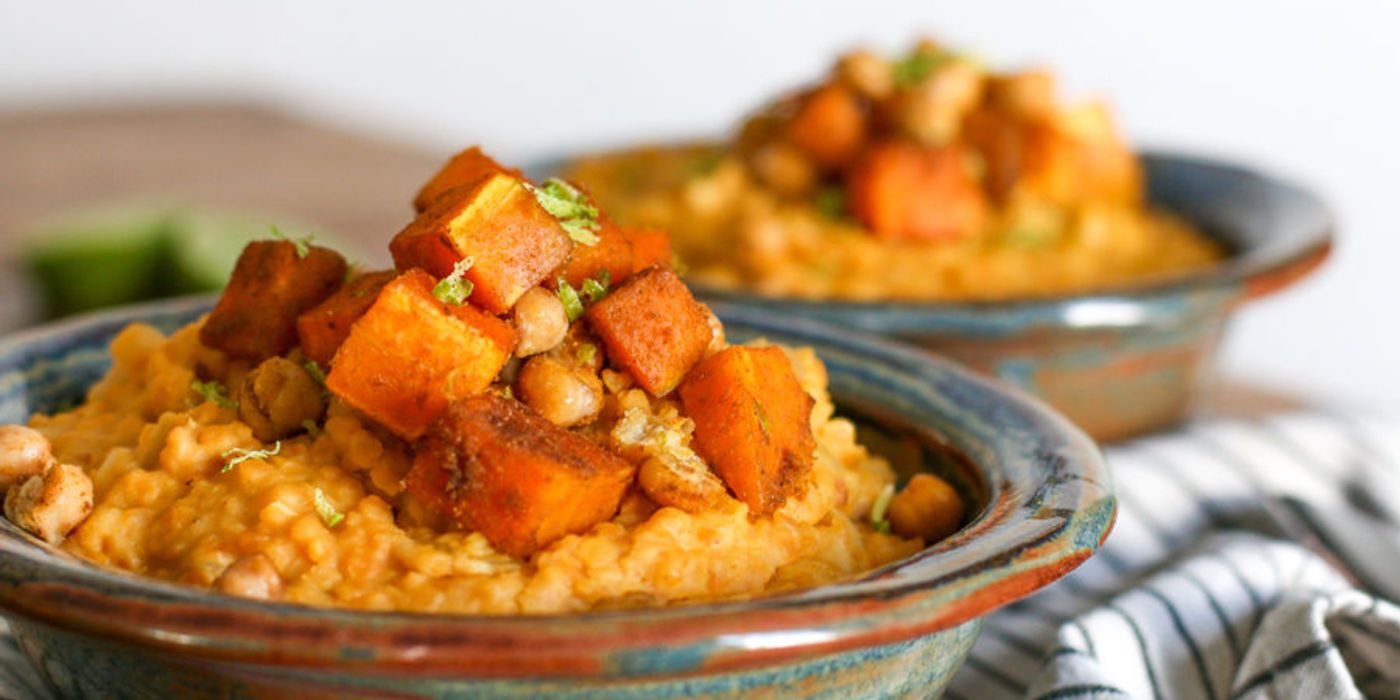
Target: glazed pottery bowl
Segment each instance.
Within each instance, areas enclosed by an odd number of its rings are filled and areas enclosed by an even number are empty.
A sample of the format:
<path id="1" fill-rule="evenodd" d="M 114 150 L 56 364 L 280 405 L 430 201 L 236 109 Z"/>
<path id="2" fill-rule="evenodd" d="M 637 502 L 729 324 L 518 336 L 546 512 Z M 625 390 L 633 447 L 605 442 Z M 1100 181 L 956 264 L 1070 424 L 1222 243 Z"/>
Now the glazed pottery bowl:
<path id="1" fill-rule="evenodd" d="M 1195 224 L 1232 251 L 1227 261 L 1202 272 L 1164 282 L 1101 292 L 1012 301 L 957 303 L 929 302 L 847 302 L 770 298 L 730 291 L 697 289 L 707 299 L 740 303 L 784 316 L 801 316 L 894 338 L 951 358 L 1042 397 L 1096 439 L 1109 442 L 1175 424 L 1188 415 L 1210 379 L 1216 353 L 1231 315 L 1242 304 L 1287 286 L 1322 263 L 1331 250 L 1332 222 L 1327 206 L 1307 190 L 1259 173 L 1213 160 L 1170 153 L 1143 154 L 1149 201 Z"/>
<path id="2" fill-rule="evenodd" d="M 737 341 L 762 336 L 777 342 L 813 346 L 828 365 L 833 393 L 842 411 L 858 418 L 868 435 L 895 451 L 902 470 L 935 469 L 957 486 L 972 510 L 964 529 L 914 556 L 845 583 L 744 601 L 574 615 L 490 617 L 351 611 L 255 602 L 107 570 L 55 550 L 0 520 L 0 603 L 22 648 L 57 694 L 64 697 L 268 697 L 723 698 L 806 694 L 824 698 L 933 697 L 943 689 L 980 632 L 980 617 L 1055 580 L 1089 557 L 1106 537 L 1116 512 L 1108 472 L 1093 442 L 1039 402 L 931 356 L 802 320 L 723 306 L 716 309 Z M 186 299 L 120 310 L 25 332 L 0 343 L 0 423 L 14 423 L 79 399 L 110 363 L 105 345 L 128 322 L 146 322 L 168 332 L 208 311 L 209 299 Z"/>

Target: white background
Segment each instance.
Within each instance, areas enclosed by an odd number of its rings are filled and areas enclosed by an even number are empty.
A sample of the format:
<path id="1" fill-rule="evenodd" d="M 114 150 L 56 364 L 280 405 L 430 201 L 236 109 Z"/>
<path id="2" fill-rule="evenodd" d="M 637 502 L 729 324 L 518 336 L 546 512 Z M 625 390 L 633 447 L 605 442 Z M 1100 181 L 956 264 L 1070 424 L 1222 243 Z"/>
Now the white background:
<path id="1" fill-rule="evenodd" d="M 438 150 L 480 141 L 506 159 L 522 161 L 572 148 L 725 130 L 741 113 L 774 91 L 817 76 L 837 51 L 860 43 L 900 50 L 920 32 L 932 32 L 998 66 L 1040 62 L 1054 67 L 1069 95 L 1110 95 L 1128 134 L 1140 144 L 1175 147 L 1238 159 L 1310 184 L 1333 203 L 1342 241 L 1330 266 L 1303 286 L 1248 309 L 1232 330 L 1225 359 L 1231 372 L 1326 397 L 1400 406 L 1396 300 L 1400 291 L 1400 172 L 1400 2 L 1175 1 L 1171 2 L 772 2 L 717 0 L 684 4 L 662 2 L 476 3 L 429 1 L 367 4 L 328 0 L 56 2 L 0 0 L 0 109 L 149 98 L 234 95 L 274 102 L 321 119 L 396 136 Z"/>

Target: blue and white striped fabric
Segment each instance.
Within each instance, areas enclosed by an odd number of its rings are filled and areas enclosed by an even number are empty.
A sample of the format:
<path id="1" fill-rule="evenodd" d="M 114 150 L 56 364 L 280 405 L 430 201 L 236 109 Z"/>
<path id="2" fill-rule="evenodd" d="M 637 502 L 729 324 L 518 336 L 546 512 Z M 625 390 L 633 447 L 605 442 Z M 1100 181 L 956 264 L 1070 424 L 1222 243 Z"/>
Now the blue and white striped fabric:
<path id="1" fill-rule="evenodd" d="M 947 695 L 956 700 L 1066 700 L 1186 698 L 1262 700 L 1268 698 L 1400 698 L 1400 608 L 1386 601 L 1400 598 L 1400 416 L 1307 413 L 1250 422 L 1209 422 L 1108 450 L 1121 497 L 1117 526 L 1103 551 L 1063 581 L 988 617 L 982 637 Z M 44 698 L 37 676 L 8 636 L 0 636 L 0 698 Z"/>
<path id="2" fill-rule="evenodd" d="M 1116 528 L 1102 552 L 1064 580 L 987 618 L 983 635 L 946 696 L 957 699 L 1031 698 L 1038 700 L 1153 698 L 1400 698 L 1400 608 L 1386 600 L 1400 599 L 1400 423 L 1394 416 L 1307 413 L 1254 421 L 1208 422 L 1108 450 L 1121 502 Z"/>

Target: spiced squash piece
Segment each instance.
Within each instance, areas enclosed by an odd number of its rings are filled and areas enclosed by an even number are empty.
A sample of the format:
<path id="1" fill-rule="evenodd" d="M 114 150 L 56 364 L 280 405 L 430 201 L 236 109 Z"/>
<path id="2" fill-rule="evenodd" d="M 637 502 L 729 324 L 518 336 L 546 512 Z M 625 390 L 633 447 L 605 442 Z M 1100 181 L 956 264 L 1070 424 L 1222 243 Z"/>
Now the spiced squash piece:
<path id="1" fill-rule="evenodd" d="M 526 290 L 538 284 L 566 260 L 574 243 L 556 219 L 544 209 L 523 180 L 505 173 L 492 173 L 468 186 L 448 190 L 394 238 L 389 247 L 399 271 L 421 268 L 439 279 L 448 276 L 459 262 L 469 258 L 473 263 L 464 276 L 474 284 L 470 302 L 495 314 L 506 313 Z"/>
<path id="2" fill-rule="evenodd" d="M 858 154 L 866 139 L 867 117 L 860 99 L 852 89 L 835 83 L 822 86 L 803 97 L 785 128 L 786 140 L 821 169 L 829 171 L 839 169 Z"/>
<path id="3" fill-rule="evenodd" d="M 307 358 L 323 366 L 329 366 L 336 351 L 349 334 L 352 324 L 362 316 L 375 302 L 381 289 L 397 275 L 393 270 L 358 274 L 324 301 L 297 317 L 297 333 L 299 345 Z"/>
<path id="4" fill-rule="evenodd" d="M 585 280 L 599 277 L 602 271 L 607 270 L 609 280 L 618 281 L 626 279 L 636 268 L 634 264 L 633 246 L 627 231 L 605 217 L 600 217 L 600 226 L 596 234 L 597 242 L 591 245 L 575 245 L 568 259 L 562 266 L 551 273 L 544 283 L 549 289 L 557 289 L 559 279 L 563 279 L 576 288 L 580 288 Z"/>
<path id="5" fill-rule="evenodd" d="M 625 230 L 625 234 L 631 244 L 633 271 L 639 271 L 655 266 L 671 266 L 673 254 L 670 236 L 666 230 L 646 228 L 630 228 Z"/>
<path id="6" fill-rule="evenodd" d="M 703 356 L 712 336 L 707 314 L 678 276 L 668 268 L 655 266 L 635 275 L 586 310 L 586 317 L 593 331 L 598 335 L 613 366 L 630 373 L 639 385 L 655 396 L 662 396 L 672 391 L 685 375 Z"/>
<path id="7" fill-rule="evenodd" d="M 405 481 L 408 491 L 451 517 L 461 528 L 482 533 L 497 550 L 524 558 L 568 534 L 581 533 L 614 515 L 636 471 L 633 465 L 582 436 L 557 427 L 517 401 L 489 392 L 453 402 L 415 447 L 415 462 Z"/>
<path id="8" fill-rule="evenodd" d="M 297 344 L 297 318 L 301 313 L 324 300 L 337 290 L 345 280 L 347 266 L 344 257 L 332 250 L 318 246 L 282 240 L 251 241 L 241 253 L 226 288 L 200 330 L 200 340 L 206 346 L 220 350 L 231 356 L 256 361 L 283 354 Z"/>
<path id="9" fill-rule="evenodd" d="M 512 354 L 515 332 L 502 320 L 469 305 L 444 304 L 431 293 L 437 281 L 421 270 L 410 270 L 385 285 L 370 308 L 352 325 L 350 332 L 334 356 L 325 386 L 333 393 L 401 437 L 410 440 L 418 438 L 452 400 L 480 392 L 490 384 Z"/>
<path id="10" fill-rule="evenodd" d="M 678 390 L 686 414 L 694 421 L 694 448 L 725 482 L 737 498 L 746 503 L 754 514 L 772 513 L 805 484 L 815 459 L 816 446 L 810 424 L 813 401 L 800 385 L 785 354 L 777 347 L 730 346 L 696 365 Z"/>
<path id="11" fill-rule="evenodd" d="M 847 182 L 847 197 L 852 212 L 875 236 L 892 241 L 927 241 L 955 239 L 974 234 L 981 230 L 987 214 L 985 197 L 968 171 L 966 153 L 959 147 L 926 147 L 902 141 L 891 141 L 876 146 L 864 153 L 851 169 Z"/>
<path id="12" fill-rule="evenodd" d="M 521 180 L 525 179 L 518 169 L 504 167 L 482 151 L 481 147 L 473 146 L 453 156 L 418 192 L 413 203 L 416 211 L 421 213 L 430 207 L 437 198 L 450 189 L 471 185 L 491 174 L 503 173 Z"/>

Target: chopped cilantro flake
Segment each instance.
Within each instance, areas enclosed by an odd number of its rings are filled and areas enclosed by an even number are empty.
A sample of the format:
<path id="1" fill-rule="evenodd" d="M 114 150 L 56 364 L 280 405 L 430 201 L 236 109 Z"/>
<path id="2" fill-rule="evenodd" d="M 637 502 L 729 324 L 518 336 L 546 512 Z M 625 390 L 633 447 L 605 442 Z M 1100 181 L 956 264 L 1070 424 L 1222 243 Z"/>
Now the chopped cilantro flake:
<path id="1" fill-rule="evenodd" d="M 595 303 L 600 300 L 606 295 L 610 285 L 611 277 L 610 272 L 606 269 L 600 270 L 596 278 L 591 278 L 584 281 L 581 286 L 582 293 L 587 296 L 590 303 Z"/>
<path id="2" fill-rule="evenodd" d="M 474 260 L 469 257 L 461 260 L 455 264 L 452 272 L 437 283 L 432 290 L 433 295 L 442 302 L 459 306 L 465 304 L 475 285 L 469 280 L 464 279 L 465 273 L 472 267 Z"/>
<path id="3" fill-rule="evenodd" d="M 279 454 L 281 449 L 281 442 L 279 439 L 271 450 L 252 450 L 241 448 L 231 448 L 222 453 L 222 457 L 228 460 L 220 471 L 221 474 L 231 471 L 234 467 L 243 462 L 252 459 L 265 459 L 271 456 Z"/>
<path id="4" fill-rule="evenodd" d="M 595 232 L 599 229 L 597 208 L 588 202 L 586 198 L 579 190 L 560 179 L 550 177 L 544 184 L 537 187 L 528 185 L 542 207 L 557 219 L 570 238 L 583 245 L 594 245 L 599 241 Z"/>
<path id="5" fill-rule="evenodd" d="M 591 365 L 597 357 L 597 346 L 591 343 L 584 343 L 578 347 L 576 354 L 576 358 L 579 364 L 586 365 Z"/>
<path id="6" fill-rule="evenodd" d="M 310 246 L 314 240 L 314 234 L 298 239 L 292 239 L 287 236 L 275 225 L 269 225 L 272 234 L 276 239 L 289 242 L 293 244 L 296 254 L 301 259 L 305 259 L 310 254 Z"/>
<path id="7" fill-rule="evenodd" d="M 892 64 L 892 73 L 895 84 L 899 87 L 910 87 L 919 83 L 931 75 L 951 58 L 946 54 L 924 51 L 916 51 Z"/>
<path id="8" fill-rule="evenodd" d="M 190 388 L 197 393 L 206 401 L 215 403 L 218 407 L 234 411 L 238 410 L 238 403 L 227 395 L 227 391 L 223 384 L 216 381 L 201 382 L 196 380 L 191 382 Z"/>
<path id="9" fill-rule="evenodd" d="M 314 420 L 308 419 L 302 421 L 302 426 L 312 438 L 319 436 L 320 428 Z"/>
<path id="10" fill-rule="evenodd" d="M 328 528 L 333 528 L 344 520 L 345 516 L 334 507 L 324 493 L 321 488 L 317 487 L 314 492 L 314 505 L 318 514 Z"/>
<path id="11" fill-rule="evenodd" d="M 754 405 L 760 427 L 765 437 L 771 438 L 771 424 L 763 404 L 755 400 Z"/>
<path id="12" fill-rule="evenodd" d="M 557 296 L 564 306 L 568 320 L 571 322 L 576 320 L 584 313 L 584 306 L 577 290 L 564 279 L 561 276 L 557 281 L 558 287 L 556 291 Z"/>
<path id="13" fill-rule="evenodd" d="M 895 489 L 893 484 L 887 484 L 877 497 L 872 507 L 870 515 L 870 520 L 872 525 L 877 531 L 884 532 L 889 532 L 889 522 L 887 518 L 887 513 L 888 507 L 894 495 Z"/>
<path id="14" fill-rule="evenodd" d="M 816 192 L 813 201 L 813 205 L 818 212 L 829 219 L 840 219 L 845 217 L 847 212 L 845 193 L 839 186 L 828 186 L 820 189 Z"/>
<path id="15" fill-rule="evenodd" d="M 312 360 L 308 360 L 304 365 L 304 369 L 315 381 L 324 386 L 327 377 L 325 371 L 320 367 L 318 363 Z"/>

